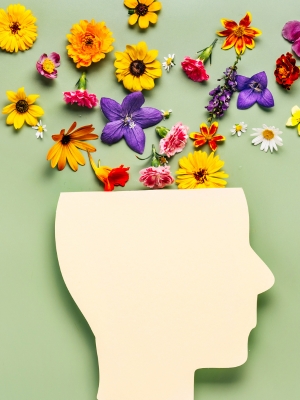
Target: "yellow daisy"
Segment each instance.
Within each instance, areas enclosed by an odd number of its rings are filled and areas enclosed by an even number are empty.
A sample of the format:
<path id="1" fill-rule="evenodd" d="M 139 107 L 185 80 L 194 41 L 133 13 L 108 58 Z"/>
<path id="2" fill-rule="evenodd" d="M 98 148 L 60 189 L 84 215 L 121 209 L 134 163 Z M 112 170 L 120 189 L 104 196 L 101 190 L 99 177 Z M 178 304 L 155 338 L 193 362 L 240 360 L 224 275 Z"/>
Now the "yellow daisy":
<path id="1" fill-rule="evenodd" d="M 155 12 L 161 10 L 162 6 L 159 1 L 151 0 L 124 0 L 125 6 L 129 8 L 128 12 L 130 15 L 128 22 L 130 25 L 134 25 L 138 20 L 139 27 L 143 29 L 148 28 L 150 21 L 152 24 L 156 23 L 158 18 Z"/>
<path id="2" fill-rule="evenodd" d="M 115 52 L 116 60 L 113 65 L 117 68 L 116 75 L 118 82 L 122 81 L 125 88 L 133 92 L 137 91 L 141 91 L 144 89 L 149 90 L 154 87 L 154 79 L 161 77 L 162 73 L 161 64 L 156 58 L 158 54 L 158 50 L 150 50 L 149 52 L 145 42 L 140 42 L 136 45 L 127 45 L 124 52 Z"/>
<path id="3" fill-rule="evenodd" d="M 3 114 L 9 114 L 5 122 L 9 125 L 14 125 L 15 129 L 19 129 L 23 126 L 24 122 L 31 126 L 37 125 L 37 118 L 42 116 L 44 114 L 44 110 L 39 106 L 33 104 L 40 95 L 32 94 L 27 97 L 23 87 L 19 88 L 17 92 L 9 91 L 6 92 L 8 99 L 13 103 L 4 107 L 2 111 Z"/>
<path id="4" fill-rule="evenodd" d="M 33 44 L 37 37 L 37 27 L 35 24 L 36 18 L 32 15 L 31 10 L 26 10 L 24 6 L 19 4 L 15 4 L 13 5 L 9 5 L 6 11 L 4 9 L 0 9 L 0 46 L 2 50 L 6 50 L 8 52 L 18 52 L 18 50 L 24 51 L 32 47 Z"/>
<path id="5" fill-rule="evenodd" d="M 188 157 L 182 157 L 179 161 L 179 165 L 181 168 L 176 172 L 177 176 L 176 182 L 179 189 L 189 189 L 212 188 L 223 188 L 228 183 L 222 178 L 226 178 L 229 176 L 223 171 L 219 171 L 225 163 L 219 159 L 219 156 L 214 156 L 213 152 L 208 156 L 206 152 L 196 151 L 193 154 L 189 152 Z"/>

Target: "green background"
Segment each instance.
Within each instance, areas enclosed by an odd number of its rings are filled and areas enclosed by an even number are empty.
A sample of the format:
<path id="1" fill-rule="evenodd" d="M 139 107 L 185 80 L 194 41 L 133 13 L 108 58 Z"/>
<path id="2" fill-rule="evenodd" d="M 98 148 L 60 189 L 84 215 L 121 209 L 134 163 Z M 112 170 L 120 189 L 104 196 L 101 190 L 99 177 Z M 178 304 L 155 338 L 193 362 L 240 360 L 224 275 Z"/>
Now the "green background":
<path id="1" fill-rule="evenodd" d="M 41 96 L 36 103 L 44 108 L 45 114 L 42 120 L 48 129 L 43 140 L 37 140 L 33 128 L 24 125 L 18 132 L 5 124 L 6 116 L 0 114 L 1 148 L 0 166 L 1 180 L 0 210 L 1 214 L 0 242 L 1 246 L 0 287 L 0 400 L 95 400 L 98 386 L 98 367 L 94 337 L 87 323 L 68 292 L 61 276 L 55 251 L 54 228 L 55 211 L 60 191 L 103 191 L 103 186 L 95 177 L 89 163 L 74 173 L 68 166 L 61 172 L 51 168 L 46 159 L 47 151 L 54 143 L 50 137 L 77 120 L 79 126 L 92 123 L 100 135 L 106 121 L 98 108 L 92 110 L 64 105 L 62 91 L 73 90 L 80 73 L 66 53 L 66 36 L 72 25 L 82 19 L 104 21 L 113 33 L 115 50 L 123 51 L 126 45 L 145 40 L 149 49 L 158 49 L 160 62 L 170 53 L 175 53 L 176 66 L 168 73 L 164 72 L 153 90 L 145 94 L 146 105 L 162 109 L 173 108 L 173 116 L 163 124 L 169 128 L 179 120 L 196 132 L 207 117 L 204 107 L 209 101 L 208 92 L 215 87 L 225 68 L 234 62 L 235 50 L 221 51 L 221 37 L 213 52 L 212 65 L 207 64 L 210 81 L 201 84 L 192 82 L 182 72 L 180 62 L 186 54 L 194 58 L 196 51 L 209 45 L 215 37 L 215 32 L 222 29 L 220 18 L 239 20 L 250 10 L 253 17 L 252 25 L 263 31 L 253 51 L 247 50 L 239 65 L 239 73 L 248 76 L 266 70 L 275 102 L 274 109 L 264 110 L 257 105 L 245 111 L 236 110 L 236 93 L 230 108 L 220 123 L 219 132 L 227 137 L 216 151 L 225 162 L 224 170 L 229 174 L 228 187 L 243 187 L 248 201 L 251 225 L 250 239 L 252 247 L 275 274 L 276 285 L 258 298 L 258 327 L 251 332 L 249 342 L 249 358 L 245 365 L 231 369 L 203 369 L 195 373 L 195 400 L 297 399 L 299 395 L 299 328 L 300 274 L 299 261 L 300 139 L 296 129 L 284 127 L 294 104 L 300 105 L 300 79 L 288 93 L 276 84 L 273 73 L 276 59 L 291 49 L 291 45 L 281 37 L 281 30 L 285 22 L 294 19 L 298 9 L 296 1 L 256 1 L 249 2 L 233 0 L 164 0 L 157 24 L 144 31 L 127 26 L 127 11 L 121 0 L 68 0 L 47 2 L 28 0 L 24 4 L 37 18 L 38 38 L 31 50 L 14 54 L 0 52 L 1 89 L 0 108 L 8 104 L 5 92 L 24 86 L 27 94 L 37 93 Z M 147 162 L 138 161 L 124 141 L 109 147 L 98 140 L 91 142 L 98 148 L 94 158 L 111 167 L 130 166 L 130 180 L 124 190 L 140 190 L 144 188 L 138 181 L 140 169 L 148 166 Z M 88 69 L 88 89 L 98 95 L 121 101 L 127 93 L 114 76 L 114 51 L 103 60 Z M 282 129 L 283 145 L 276 154 L 266 153 L 251 144 L 251 130 L 264 124 Z M 41 53 L 60 52 L 61 58 L 57 81 L 49 81 L 38 75 L 34 66 Z M 148 128 L 144 156 L 150 155 L 151 145 L 160 143 L 153 128 Z M 230 134 L 232 125 L 241 121 L 248 123 L 248 131 L 239 138 Z M 157 225 L 160 238 L 168 234 L 168 227 Z M 186 155 L 194 149 L 190 139 L 181 155 Z M 176 155 L 170 163 L 174 175 L 180 155 Z M 1 7 L 6 8 L 10 3 L 1 0 Z M 151 256 L 151 249 L 146 249 L 145 257 Z M 167 207 L 163 203 L 152 206 Z"/>

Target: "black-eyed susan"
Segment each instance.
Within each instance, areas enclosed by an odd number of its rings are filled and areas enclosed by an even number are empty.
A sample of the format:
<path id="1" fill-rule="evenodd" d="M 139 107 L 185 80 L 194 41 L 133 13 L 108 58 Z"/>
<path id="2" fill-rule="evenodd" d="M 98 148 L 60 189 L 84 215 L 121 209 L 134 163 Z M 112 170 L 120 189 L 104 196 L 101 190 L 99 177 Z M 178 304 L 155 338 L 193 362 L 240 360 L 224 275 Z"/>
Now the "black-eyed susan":
<path id="1" fill-rule="evenodd" d="M 4 107 L 2 111 L 3 114 L 9 114 L 5 122 L 9 125 L 14 125 L 15 129 L 20 129 L 23 125 L 25 121 L 29 126 L 33 126 L 37 124 L 37 118 L 44 114 L 44 110 L 39 106 L 33 104 L 40 95 L 34 94 L 27 96 L 26 95 L 23 87 L 19 88 L 17 92 L 9 91 L 6 92 L 8 99 L 13 103 Z"/>
<path id="2" fill-rule="evenodd" d="M 143 89 L 150 90 L 154 87 L 154 79 L 161 77 L 162 73 L 161 64 L 156 58 L 158 54 L 157 50 L 148 50 L 146 42 L 140 42 L 136 45 L 127 45 L 124 52 L 115 52 L 116 60 L 113 65 L 117 68 L 116 75 L 118 82 L 123 81 L 124 87 L 132 92 L 138 91 L 142 91 Z"/>
<path id="3" fill-rule="evenodd" d="M 148 28 L 150 21 L 153 25 L 156 23 L 158 18 L 156 12 L 161 10 L 162 6 L 159 1 L 151 0 L 124 0 L 124 5 L 129 8 L 128 14 L 130 15 L 128 22 L 131 26 L 138 22 L 140 29 L 144 29 Z"/>
<path id="4" fill-rule="evenodd" d="M 37 27 L 35 24 L 36 18 L 32 15 L 31 10 L 27 10 L 23 5 L 18 4 L 8 5 L 8 10 L 0 9 L 0 45 L 1 49 L 10 52 L 18 52 L 18 50 L 24 51 L 31 48 L 37 37 Z"/>
<path id="5" fill-rule="evenodd" d="M 63 170 L 65 167 L 67 159 L 70 166 L 74 171 L 78 171 L 78 164 L 85 165 L 85 160 L 82 154 L 78 149 L 84 150 L 88 152 L 95 152 L 97 148 L 87 143 L 83 143 L 83 141 L 88 140 L 93 140 L 98 138 L 98 135 L 91 133 L 94 131 L 94 127 L 90 125 L 83 126 L 75 130 L 77 124 L 74 122 L 66 133 L 63 128 L 58 135 L 52 135 L 52 139 L 57 142 L 49 151 L 47 155 L 47 160 L 51 160 L 51 167 L 54 168 L 58 165 L 58 170 Z"/>
<path id="6" fill-rule="evenodd" d="M 219 156 L 214 156 L 213 152 L 208 156 L 206 152 L 196 151 L 192 154 L 190 152 L 187 157 L 182 157 L 179 161 L 180 170 L 176 171 L 177 177 L 176 183 L 177 183 L 179 189 L 189 189 L 212 188 L 219 188 L 226 187 L 227 182 L 223 179 L 229 177 L 224 171 L 220 171 L 224 164 L 224 162 L 219 159 Z"/>

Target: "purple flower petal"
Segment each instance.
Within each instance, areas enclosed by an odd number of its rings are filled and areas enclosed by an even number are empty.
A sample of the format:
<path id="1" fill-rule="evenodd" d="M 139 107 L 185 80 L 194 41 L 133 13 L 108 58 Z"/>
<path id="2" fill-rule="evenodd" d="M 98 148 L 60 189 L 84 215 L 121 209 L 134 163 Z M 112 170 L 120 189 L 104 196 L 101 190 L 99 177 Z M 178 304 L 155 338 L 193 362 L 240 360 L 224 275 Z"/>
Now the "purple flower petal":
<path id="1" fill-rule="evenodd" d="M 162 112 L 154 108 L 149 107 L 145 107 L 135 112 L 132 115 L 132 120 L 133 118 L 134 122 L 141 126 L 141 128 L 147 128 L 155 125 L 160 122 L 163 118 Z"/>
<path id="2" fill-rule="evenodd" d="M 250 81 L 253 82 L 253 81 L 258 83 L 264 88 L 266 88 L 268 83 L 268 81 L 266 73 L 263 71 L 253 75 L 250 79 Z"/>
<path id="3" fill-rule="evenodd" d="M 237 86 L 237 90 L 240 91 L 247 88 L 250 81 L 251 80 L 247 77 L 241 75 L 237 75 L 236 78 Z"/>
<path id="4" fill-rule="evenodd" d="M 135 111 L 139 110 L 144 103 L 145 101 L 143 94 L 140 92 L 133 92 L 126 96 L 123 101 L 121 105 L 123 116 L 130 115 Z"/>
<path id="5" fill-rule="evenodd" d="M 292 49 L 299 58 L 300 56 L 300 38 L 298 39 L 293 43 L 292 48 Z"/>
<path id="6" fill-rule="evenodd" d="M 269 90 L 270 89 L 265 88 L 260 94 L 258 98 L 257 99 L 257 103 L 260 105 L 264 107 L 269 108 L 274 106 L 274 100 L 272 94 Z"/>
<path id="7" fill-rule="evenodd" d="M 240 92 L 237 101 L 237 108 L 240 109 L 246 109 L 252 106 L 257 100 L 261 93 L 258 93 L 249 88 L 250 89 L 246 89 Z"/>
<path id="8" fill-rule="evenodd" d="M 131 128 L 128 126 L 124 127 L 124 138 L 127 144 L 131 149 L 140 154 L 142 154 L 144 150 L 145 144 L 145 134 L 141 127 L 139 125 L 135 125 L 135 126 Z"/>
<path id="9" fill-rule="evenodd" d="M 103 96 L 100 101 L 100 106 L 102 111 L 106 118 L 110 121 L 116 121 L 121 119 L 122 117 L 122 110 L 121 105 L 114 100 L 109 98 L 104 98 Z"/>
<path id="10" fill-rule="evenodd" d="M 102 132 L 101 137 L 102 142 L 103 142 L 110 145 L 119 141 L 123 136 L 125 132 L 125 128 L 122 120 L 118 120 L 111 122 L 107 123 Z"/>
<path id="11" fill-rule="evenodd" d="M 282 30 L 282 36 L 287 40 L 291 42 L 293 42 L 299 38 L 300 36 L 300 22 L 295 20 L 291 21 L 288 21 L 284 26 Z"/>
<path id="12" fill-rule="evenodd" d="M 56 67 L 60 66 L 60 55 L 58 53 L 54 52 L 53 52 L 49 54 L 48 58 L 52 61 L 54 62 L 55 66 Z"/>

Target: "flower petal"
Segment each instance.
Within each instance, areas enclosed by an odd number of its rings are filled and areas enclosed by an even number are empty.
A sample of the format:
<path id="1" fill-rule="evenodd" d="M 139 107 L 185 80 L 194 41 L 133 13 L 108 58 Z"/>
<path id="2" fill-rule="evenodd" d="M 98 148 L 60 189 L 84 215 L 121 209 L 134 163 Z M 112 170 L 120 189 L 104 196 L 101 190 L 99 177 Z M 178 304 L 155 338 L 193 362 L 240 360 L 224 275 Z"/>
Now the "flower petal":
<path id="1" fill-rule="evenodd" d="M 25 117 L 24 114 L 21 114 L 17 112 L 14 118 L 14 125 L 15 129 L 20 129 L 23 125 L 25 121 Z"/>
<path id="2" fill-rule="evenodd" d="M 135 111 L 139 110 L 144 103 L 145 101 L 143 94 L 140 92 L 135 92 L 126 96 L 123 100 L 122 105 L 121 103 L 122 115 L 125 116 L 131 114 Z"/>
<path id="3" fill-rule="evenodd" d="M 300 56 L 300 38 L 298 39 L 293 43 L 292 48 L 292 49 L 299 58 Z"/>
<path id="4" fill-rule="evenodd" d="M 33 126 L 37 124 L 37 119 L 31 115 L 31 114 L 27 112 L 27 113 L 24 114 L 26 123 L 31 126 Z"/>
<path id="5" fill-rule="evenodd" d="M 245 43 L 244 36 L 237 38 L 235 45 L 236 53 L 239 54 L 243 54 L 245 51 L 246 47 Z"/>
<path id="6" fill-rule="evenodd" d="M 28 96 L 27 97 L 27 102 L 29 105 L 33 104 L 36 100 L 36 99 L 40 97 L 40 95 L 36 94 L 32 94 Z"/>
<path id="7" fill-rule="evenodd" d="M 14 103 L 18 103 L 17 102 L 19 99 L 17 95 L 18 94 L 12 91 L 6 91 L 6 94 L 9 100 Z"/>
<path id="8" fill-rule="evenodd" d="M 101 137 L 101 141 L 105 143 L 110 145 L 117 142 L 123 137 L 125 130 L 125 128 L 122 120 L 119 120 L 107 123 L 102 132 Z"/>
<path id="9" fill-rule="evenodd" d="M 149 20 L 147 14 L 144 16 L 140 16 L 139 21 L 138 19 L 139 26 L 141 29 L 145 29 L 148 28 L 149 24 Z"/>
<path id="10" fill-rule="evenodd" d="M 14 120 L 17 114 L 17 112 L 18 111 L 14 110 L 7 116 L 6 123 L 8 125 L 12 125 L 14 122 Z"/>
<path id="11" fill-rule="evenodd" d="M 67 146 L 63 144 L 60 156 L 58 160 L 58 170 L 60 171 L 64 169 L 66 164 L 67 152 Z M 72 165 L 69 162 L 70 166 Z"/>
<path id="12" fill-rule="evenodd" d="M 268 81 L 267 76 L 265 72 L 266 71 L 262 71 L 252 76 L 250 79 L 252 82 L 252 80 L 260 84 L 261 85 L 265 88 L 267 87 Z"/>
<path id="13" fill-rule="evenodd" d="M 16 105 L 17 104 L 13 103 L 11 104 L 10 104 L 6 106 L 2 109 L 2 113 L 4 114 L 8 114 L 15 110 L 16 110 Z"/>
<path id="14" fill-rule="evenodd" d="M 158 50 L 152 50 L 148 51 L 143 61 L 146 64 L 150 63 L 154 61 L 158 55 Z"/>
<path id="15" fill-rule="evenodd" d="M 218 127 L 218 122 L 216 121 L 210 126 L 209 131 L 210 135 L 215 135 L 216 131 L 217 133 Z M 216 140 L 216 138 L 213 139 Z"/>
<path id="16" fill-rule="evenodd" d="M 250 25 L 252 18 L 252 16 L 250 12 L 247 12 L 245 16 L 240 20 L 239 25 L 243 26 L 244 27 L 248 27 Z"/>
<path id="17" fill-rule="evenodd" d="M 242 91 L 242 90 L 246 89 L 251 81 L 251 79 L 242 75 L 237 75 L 236 78 L 237 85 L 237 89 L 238 91 Z"/>
<path id="18" fill-rule="evenodd" d="M 237 108 L 240 109 L 246 109 L 252 106 L 257 100 L 257 98 L 261 95 L 256 92 L 249 88 L 250 89 L 245 89 L 239 93 L 239 95 L 237 101 Z"/>
<path id="19" fill-rule="evenodd" d="M 144 107 L 137 111 L 132 114 L 132 117 L 135 122 L 143 128 L 147 128 L 155 125 L 160 122 L 163 118 L 162 112 L 154 108 L 148 107 Z"/>
<path id="20" fill-rule="evenodd" d="M 238 26 L 236 22 L 232 20 L 225 19 L 221 19 L 221 22 L 224 27 L 228 30 L 231 30 L 237 27 Z"/>
<path id="21" fill-rule="evenodd" d="M 136 0 L 124 0 L 124 5 L 129 8 L 133 9 L 138 5 L 138 1 Z"/>
<path id="22" fill-rule="evenodd" d="M 121 105 L 114 100 L 110 98 L 108 98 L 102 97 L 100 101 L 100 107 L 102 111 L 106 118 L 110 121 L 114 121 L 118 120 L 122 118 L 122 110 Z"/>
<path id="23" fill-rule="evenodd" d="M 155 86 L 154 81 L 154 79 L 146 74 L 145 72 L 144 74 L 139 77 L 140 81 L 140 84 L 143 89 L 150 90 Z"/>
<path id="24" fill-rule="evenodd" d="M 28 111 L 31 115 L 35 117 L 39 117 L 43 115 L 44 113 L 43 109 L 39 106 L 35 105 L 30 105 Z"/>
<path id="25" fill-rule="evenodd" d="M 265 107 L 269 108 L 274 106 L 274 100 L 272 94 L 269 90 L 270 89 L 265 88 L 260 94 L 258 98 L 257 99 L 257 103 L 262 106 Z"/>
<path id="26" fill-rule="evenodd" d="M 147 16 L 149 20 L 149 22 L 152 22 L 150 23 L 155 24 L 157 22 L 158 18 L 157 14 L 156 14 L 153 12 L 148 12 Z"/>
<path id="27" fill-rule="evenodd" d="M 286 125 L 287 126 L 294 126 L 298 125 L 299 122 L 295 119 L 295 118 L 291 117 L 287 120 Z"/>
<path id="28" fill-rule="evenodd" d="M 299 38 L 300 38 L 300 21 L 292 20 L 293 21 L 288 21 L 284 26 L 282 30 L 282 36 L 287 40 L 290 42 L 293 42 Z"/>
<path id="29" fill-rule="evenodd" d="M 150 5 L 148 7 L 148 11 L 151 12 L 157 11 L 161 10 L 162 6 L 161 2 L 157 1 L 154 2 Z"/>
<path id="30" fill-rule="evenodd" d="M 142 41 L 143 42 L 140 42 L 136 45 L 137 57 L 138 60 L 144 60 L 145 57 L 147 53 L 148 48 L 146 43 Z"/>
<path id="31" fill-rule="evenodd" d="M 234 46 L 238 38 L 237 37 L 234 33 L 233 33 L 229 35 L 224 42 L 222 46 L 222 50 L 223 49 L 225 50 L 230 48 Z"/>
<path id="32" fill-rule="evenodd" d="M 24 87 L 22 87 L 18 89 L 17 94 L 18 100 L 24 100 L 26 99 L 26 95 L 24 89 Z"/>
<path id="33" fill-rule="evenodd" d="M 124 138 L 128 146 L 134 151 L 140 154 L 142 154 L 144 150 L 145 144 L 145 140 L 146 140 L 144 131 L 142 129 L 139 125 L 136 125 L 132 128 L 128 127 L 125 127 L 124 132 Z"/>
<path id="34" fill-rule="evenodd" d="M 135 13 L 133 14 L 129 17 L 128 22 L 130 25 L 134 25 L 137 21 L 139 17 L 138 14 Z"/>

